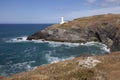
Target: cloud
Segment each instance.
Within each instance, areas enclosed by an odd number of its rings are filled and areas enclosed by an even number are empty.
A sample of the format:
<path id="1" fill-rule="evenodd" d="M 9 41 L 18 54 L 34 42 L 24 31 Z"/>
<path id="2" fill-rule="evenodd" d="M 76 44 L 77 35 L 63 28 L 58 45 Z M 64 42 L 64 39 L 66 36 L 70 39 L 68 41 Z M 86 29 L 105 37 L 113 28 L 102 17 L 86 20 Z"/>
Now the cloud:
<path id="1" fill-rule="evenodd" d="M 100 0 L 102 1 L 96 0 L 85 0 L 88 2 L 86 3 L 90 5 L 95 6 L 104 7 L 115 6 L 119 6 L 120 4 L 120 0 Z M 93 4 L 94 4 L 95 5 L 93 5 Z"/>
<path id="2" fill-rule="evenodd" d="M 102 14 L 106 14 L 110 13 L 119 14 L 120 12 L 120 7 L 109 7 L 111 8 L 106 8 L 96 9 L 90 10 L 78 11 L 67 14 L 64 16 L 68 19 L 66 20 L 71 20 L 77 18 L 90 16 Z"/>
<path id="3" fill-rule="evenodd" d="M 91 4 L 91 3 L 95 3 L 97 1 L 95 0 L 87 0 L 87 2 Z"/>
<path id="4" fill-rule="evenodd" d="M 57 10 L 65 10 L 62 8 L 54 8 Z"/>
<path id="5" fill-rule="evenodd" d="M 106 0 L 107 7 L 108 6 L 120 6 L 120 0 Z"/>
<path id="6" fill-rule="evenodd" d="M 120 2 L 120 0 L 105 0 L 108 2 Z"/>

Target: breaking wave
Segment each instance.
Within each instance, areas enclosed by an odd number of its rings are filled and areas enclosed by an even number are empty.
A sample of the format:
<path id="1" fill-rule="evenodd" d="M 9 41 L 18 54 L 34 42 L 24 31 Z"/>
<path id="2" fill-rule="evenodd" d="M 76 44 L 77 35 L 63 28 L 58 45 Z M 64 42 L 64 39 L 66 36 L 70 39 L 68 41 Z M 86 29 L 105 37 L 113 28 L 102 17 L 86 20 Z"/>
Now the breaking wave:
<path id="1" fill-rule="evenodd" d="M 28 42 L 27 37 L 28 36 L 21 36 L 23 37 L 18 37 L 7 40 L 5 41 L 8 43 L 13 43 L 24 42 Z"/>
<path id="2" fill-rule="evenodd" d="M 98 42 L 93 42 L 81 43 L 77 43 L 63 42 L 58 42 L 50 41 L 46 41 L 41 39 L 37 40 L 30 40 L 32 41 L 28 40 L 27 41 L 27 36 L 21 36 L 23 37 L 19 37 L 13 38 L 5 42 L 11 43 L 15 43 L 26 42 L 41 43 L 46 43 L 49 45 L 47 46 L 54 47 L 58 47 L 63 46 L 72 47 L 85 46 L 93 46 L 93 45 L 100 48 L 105 51 L 107 52 L 111 52 L 110 51 L 109 47 L 108 49 L 106 45 Z"/>
<path id="3" fill-rule="evenodd" d="M 69 60 L 70 59 L 74 59 L 76 57 L 73 56 L 65 58 L 63 58 L 55 57 L 51 55 L 52 53 L 50 51 L 49 53 L 45 55 L 45 57 L 49 64 L 50 63 L 56 63 L 62 61 Z"/>
<path id="4" fill-rule="evenodd" d="M 27 61 L 29 62 L 25 62 L 13 64 L 1 65 L 0 64 L 0 69 L 2 69 L 2 71 L 0 71 L 0 75 L 5 76 L 12 75 L 13 73 L 17 73 L 23 71 L 29 71 L 35 69 L 37 67 L 32 67 L 31 64 L 36 62 L 34 61 Z M 8 73 L 9 73 L 9 74 L 8 75 Z"/>

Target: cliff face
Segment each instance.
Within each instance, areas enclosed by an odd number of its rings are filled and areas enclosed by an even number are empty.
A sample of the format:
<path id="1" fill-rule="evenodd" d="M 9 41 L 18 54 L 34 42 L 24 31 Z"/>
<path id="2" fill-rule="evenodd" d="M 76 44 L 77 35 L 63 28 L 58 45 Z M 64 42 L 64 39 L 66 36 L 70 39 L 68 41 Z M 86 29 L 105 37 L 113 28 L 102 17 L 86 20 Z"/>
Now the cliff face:
<path id="1" fill-rule="evenodd" d="M 119 51 L 120 49 L 120 34 L 119 36 L 120 32 L 120 15 L 118 14 L 106 14 L 104 15 L 100 15 L 88 17 L 75 19 L 75 20 L 62 24 L 56 24 L 45 29 L 35 33 L 27 38 L 27 40 L 38 39 L 42 39 L 52 41 L 70 42 L 74 42 L 83 43 L 90 41 L 96 41 L 101 42 L 105 44 L 110 48 L 111 48 L 112 51 Z"/>

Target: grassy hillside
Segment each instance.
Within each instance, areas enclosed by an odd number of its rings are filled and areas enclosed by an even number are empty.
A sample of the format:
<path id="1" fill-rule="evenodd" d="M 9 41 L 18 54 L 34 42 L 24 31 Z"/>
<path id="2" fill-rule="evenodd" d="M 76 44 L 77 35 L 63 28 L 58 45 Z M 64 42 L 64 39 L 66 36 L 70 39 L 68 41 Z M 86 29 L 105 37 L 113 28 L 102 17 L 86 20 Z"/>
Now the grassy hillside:
<path id="1" fill-rule="evenodd" d="M 3 78 L 3 79 L 1 77 L 1 80 L 116 80 L 120 80 L 120 52 L 113 52 L 115 53 L 106 54 L 108 55 L 96 56 L 91 56 L 95 59 L 100 61 L 100 63 L 98 63 L 95 67 L 91 68 L 87 68 L 83 66 L 79 66 L 79 62 L 84 61 L 82 60 L 86 60 L 87 57 L 79 57 L 72 60 L 69 60 L 61 62 L 56 63 L 43 66 L 41 66 L 34 70 L 28 72 L 24 72 L 22 73 L 16 74 L 7 78 Z"/>
<path id="2" fill-rule="evenodd" d="M 103 15 L 98 15 L 87 17 L 79 18 L 75 19 L 72 21 L 67 22 L 61 25 L 62 24 L 57 24 L 50 27 L 48 27 L 48 29 L 53 28 L 68 28 L 76 26 L 79 27 L 86 27 L 90 26 L 94 24 L 94 25 L 97 24 L 101 24 L 102 22 L 105 23 L 113 23 L 117 25 L 119 25 L 120 23 L 120 14 L 101 14 Z"/>

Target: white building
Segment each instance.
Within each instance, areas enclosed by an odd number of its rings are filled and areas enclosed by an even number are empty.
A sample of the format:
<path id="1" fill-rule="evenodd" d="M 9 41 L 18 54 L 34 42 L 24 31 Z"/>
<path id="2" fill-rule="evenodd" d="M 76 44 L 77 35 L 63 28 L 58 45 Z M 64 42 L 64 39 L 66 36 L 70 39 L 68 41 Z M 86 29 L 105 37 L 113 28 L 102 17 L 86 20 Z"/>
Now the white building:
<path id="1" fill-rule="evenodd" d="M 65 17 L 61 17 L 61 21 L 60 24 L 61 24 L 65 23 L 64 18 Z"/>

